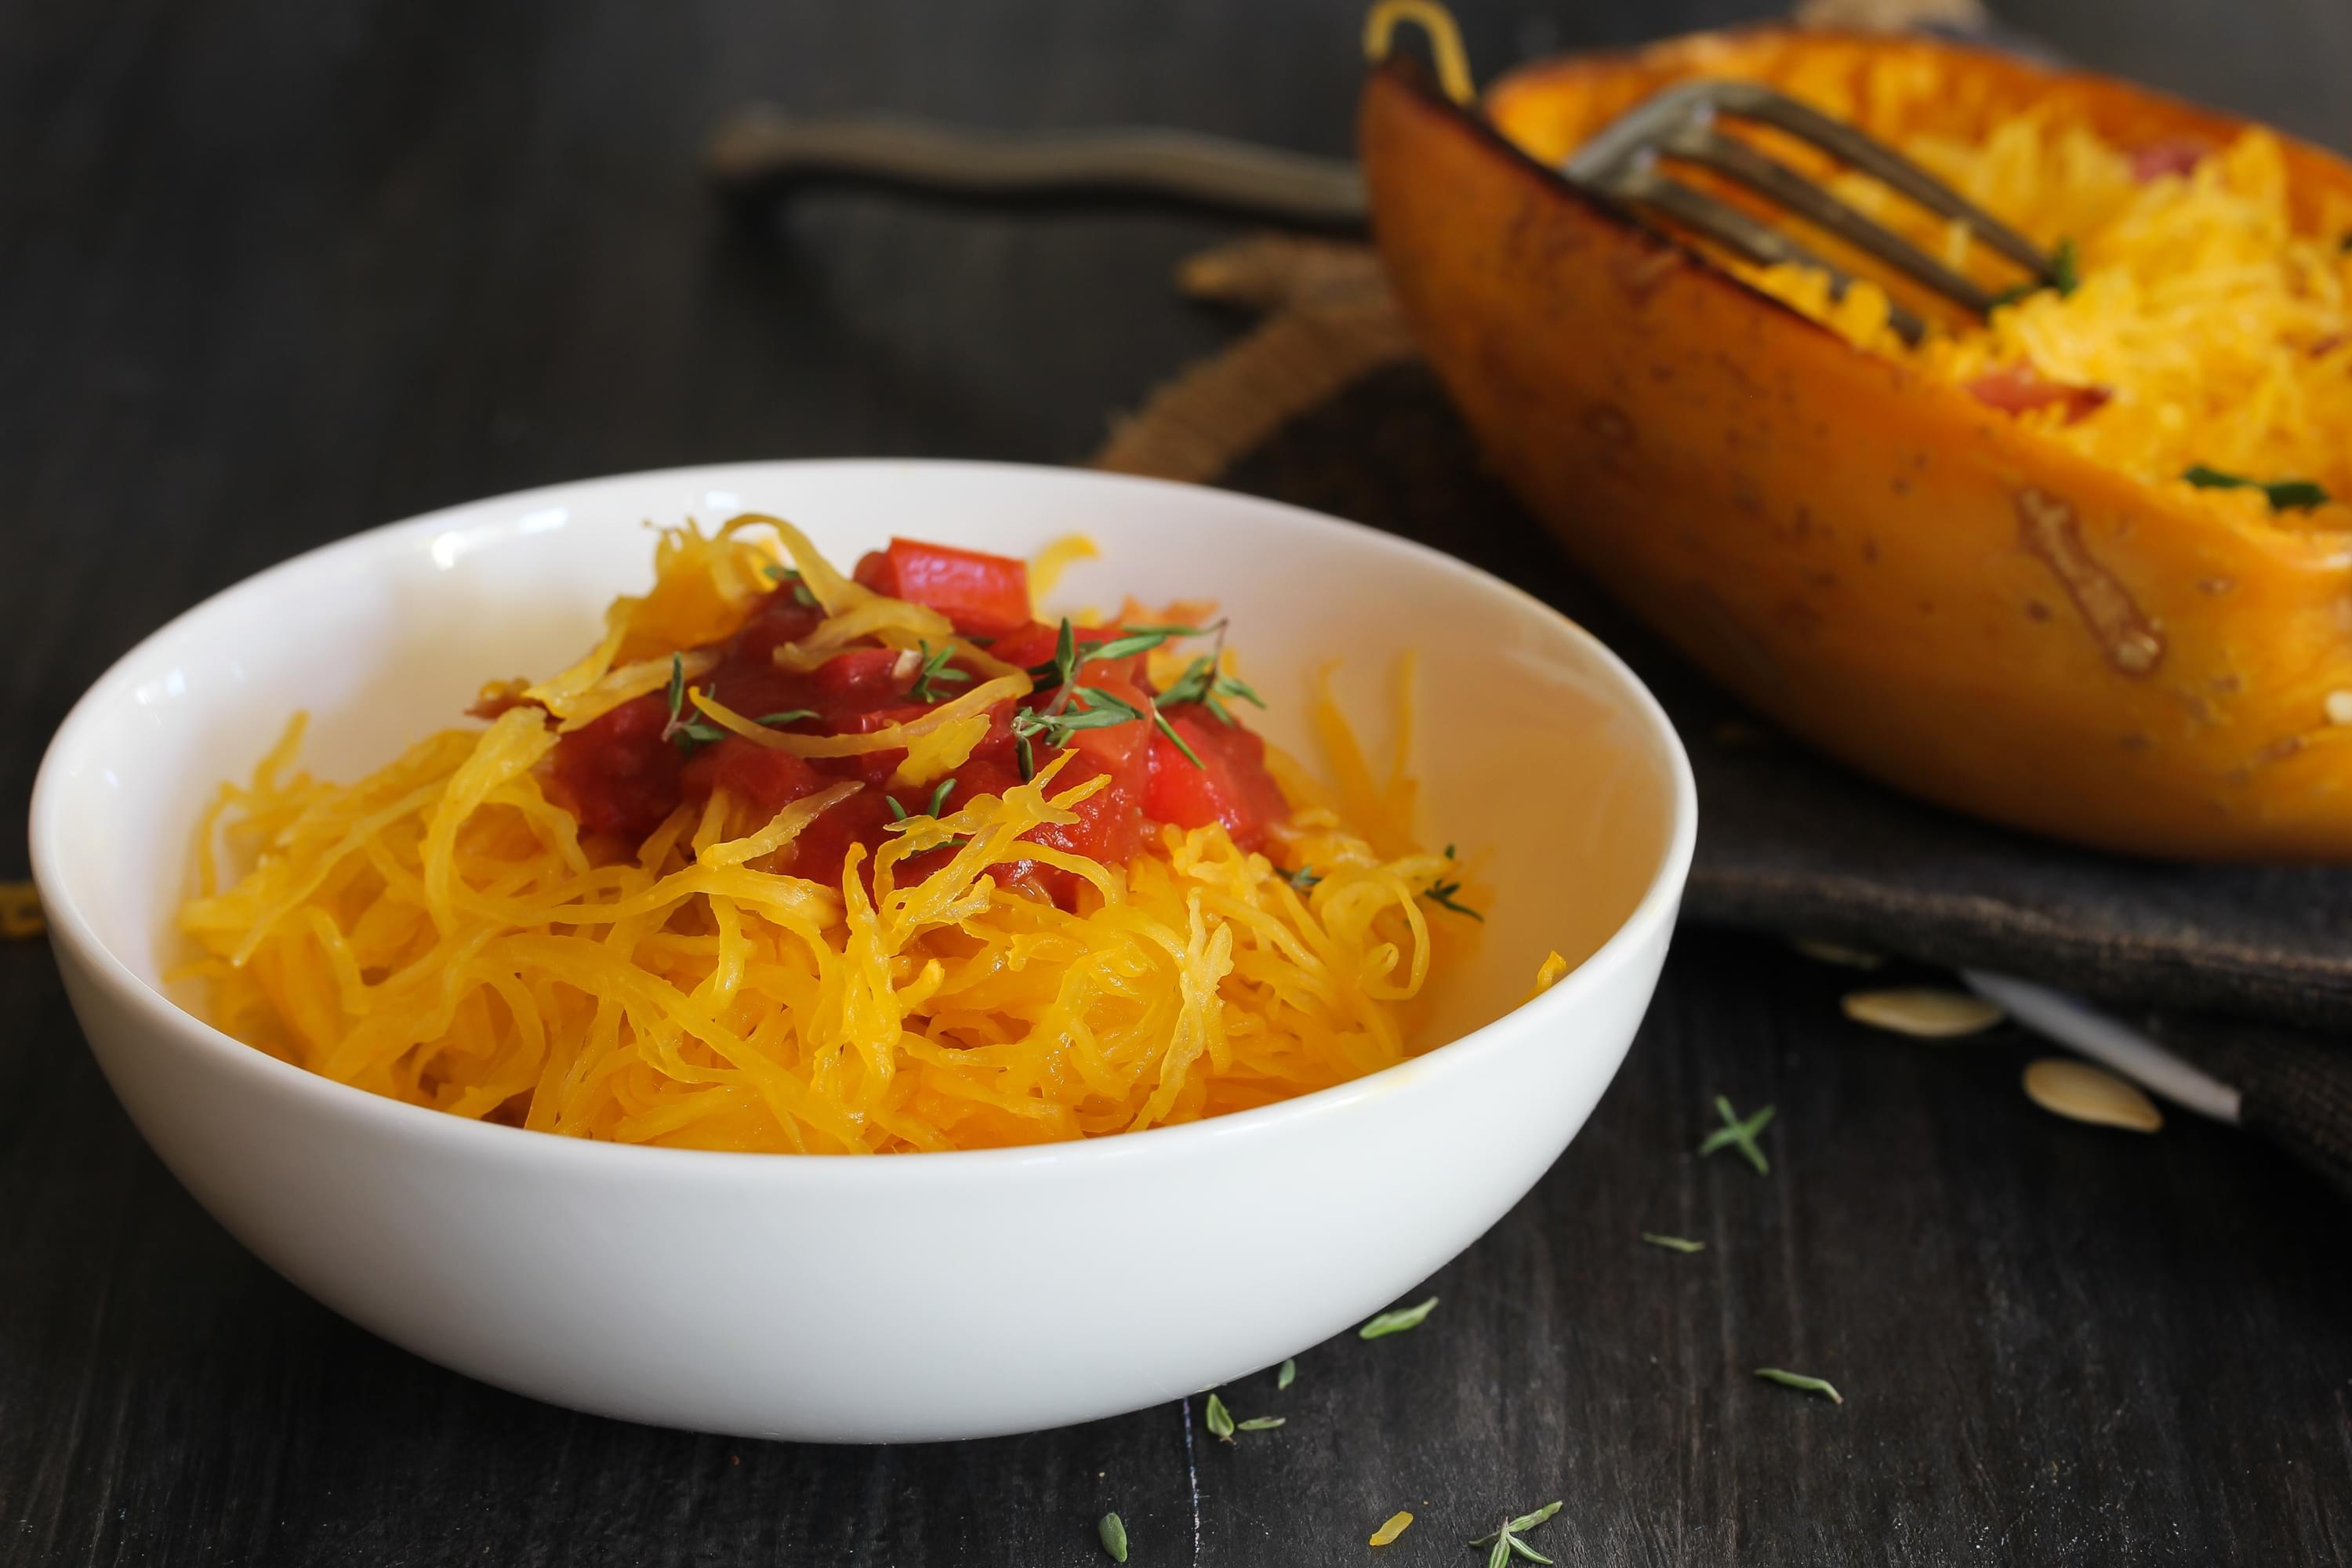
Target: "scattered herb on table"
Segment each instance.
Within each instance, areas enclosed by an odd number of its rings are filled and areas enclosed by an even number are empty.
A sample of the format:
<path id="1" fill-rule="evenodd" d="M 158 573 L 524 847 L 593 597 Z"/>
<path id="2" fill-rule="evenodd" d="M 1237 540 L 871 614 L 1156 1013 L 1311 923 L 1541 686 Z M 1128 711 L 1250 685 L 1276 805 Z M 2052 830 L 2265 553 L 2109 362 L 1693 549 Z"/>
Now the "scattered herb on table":
<path id="1" fill-rule="evenodd" d="M 1384 1337 L 1417 1327 L 1424 1321 L 1438 1303 L 1438 1297 L 1433 1296 L 1412 1307 L 1381 1313 L 1363 1324 L 1359 1331 L 1360 1339 L 1369 1341 Z"/>
<path id="2" fill-rule="evenodd" d="M 1256 1416 L 1238 1422 L 1235 1426 L 1235 1431 L 1247 1432 L 1269 1430 L 1286 1425 L 1286 1417 L 1276 1416 Z"/>
<path id="3" fill-rule="evenodd" d="M 1098 1537 L 1105 1551 L 1115 1563 L 1124 1563 L 1128 1561 L 1129 1548 L 1127 1531 L 1119 1515 L 1114 1511 L 1102 1516 L 1097 1526 Z"/>
<path id="4" fill-rule="evenodd" d="M 1755 1375 L 1759 1378 L 1794 1389 L 1821 1395 L 1838 1405 L 1843 1405 L 1842 1395 L 1830 1383 L 1820 1378 L 1771 1367 L 1756 1368 Z"/>
<path id="5" fill-rule="evenodd" d="M 1640 1238 L 1643 1243 L 1679 1253 L 1693 1254 L 1705 1250 L 1705 1243 L 1676 1236 L 1656 1233 L 1641 1233 Z"/>
<path id="6" fill-rule="evenodd" d="M 1496 1531 L 1470 1542 L 1473 1546 L 1492 1544 L 1487 1568 L 1501 1568 L 1515 1555 L 1536 1563 L 1549 1564 L 1553 1561 L 1536 1551 L 1520 1539 L 1523 1534 L 1549 1520 L 1562 1508 L 1563 1502 L 1556 1500 L 1541 1508 L 1507 1521 Z"/>
<path id="7" fill-rule="evenodd" d="M 1211 1435 L 1228 1443 L 1233 1442 L 1235 1430 L 1235 1423 L 1219 1394 L 1212 1391 L 1207 1396 L 1204 1410 L 1204 1424 Z"/>
<path id="8" fill-rule="evenodd" d="M 1276 1386 L 1278 1391 L 1287 1389 L 1294 1384 L 1297 1374 L 1297 1364 L 1294 1357 L 1281 1363 L 1276 1375 Z"/>
<path id="9" fill-rule="evenodd" d="M 1700 1157 L 1709 1156 L 1726 1147 L 1736 1147 L 1759 1174 L 1769 1173 L 1769 1163 L 1756 1142 L 1757 1134 L 1772 1121 L 1777 1110 L 1770 1104 L 1743 1121 L 1726 1096 L 1715 1097 L 1715 1106 L 1726 1125 L 1708 1135 L 1696 1151 Z"/>

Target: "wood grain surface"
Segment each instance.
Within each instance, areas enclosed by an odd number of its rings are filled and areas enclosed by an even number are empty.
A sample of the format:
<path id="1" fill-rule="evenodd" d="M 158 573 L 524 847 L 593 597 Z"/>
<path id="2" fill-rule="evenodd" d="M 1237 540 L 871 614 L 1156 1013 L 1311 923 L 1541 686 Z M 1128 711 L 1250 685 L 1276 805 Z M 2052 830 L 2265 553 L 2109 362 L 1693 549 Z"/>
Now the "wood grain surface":
<path id="1" fill-rule="evenodd" d="M 1646 1031 L 1591 1124 L 1533 1194 L 1431 1285 L 1442 1305 L 1416 1331 L 1303 1349 L 1292 1390 L 1264 1374 L 1225 1390 L 1237 1414 L 1289 1417 L 1227 1448 L 1182 1405 L 1014 1440 L 872 1450 L 738 1443 L 571 1415 L 442 1373 L 347 1325 L 271 1276 L 191 1203 L 141 1144 L 94 1069 L 39 943 L 0 952 L 0 1563 L 1097 1563 L 1096 1517 L 1121 1512 L 1138 1564 L 1460 1563 L 1505 1514 L 1566 1500 L 1532 1542 L 1563 1563 L 2309 1563 L 2352 1552 L 2352 1249 L 2342 1208 L 2260 1144 L 2197 1124 L 2143 1139 L 2053 1121 L 2017 1092 L 2027 1044 L 2005 1034 L 1939 1047 L 1870 1034 L 1838 1016 L 1846 975 L 1754 941 L 1685 931 Z M 1156 380 L 1224 340 L 1234 323 L 1171 296 L 1171 267 L 1230 226 L 1140 210 L 1003 215 L 834 193 L 752 221 L 718 211 L 693 172 L 702 132 L 738 100 L 767 96 L 806 112 L 885 109 L 1010 127 L 1156 121 L 1338 154 L 1349 139 L 1357 7 L 1332 3 L 696 3 L 20 4 L 0 9 L 0 815 L 21 823 L 39 750 L 76 694 L 130 644 L 202 596 L 299 549 L 438 504 L 587 474 L 729 458 L 898 453 L 1074 461 Z M 2008 16 L 2074 55 L 2352 147 L 2352 13 L 2338 0 L 2066 0 Z M 1475 64 L 1760 14 L 1737 0 L 1591 0 L 1578 6 L 1465 5 Z M 1769 1175 L 1694 1155 L 1716 1096 L 1775 1106 Z M 1202 1312 L 1249 1311 L 1252 1286 L 1202 1258 Z M 1842 1407 L 1753 1379 L 1764 1363 L 1830 1377 Z M 1365 1538 L 1400 1507 L 1419 1521 L 1378 1553 Z M 1644 1229 L 1704 1239 L 1688 1257 L 1640 1245 Z M 23 874 L 21 833 L 0 837 L 0 877 Z M 946 1281 L 938 1331 L 959 1331 Z"/>

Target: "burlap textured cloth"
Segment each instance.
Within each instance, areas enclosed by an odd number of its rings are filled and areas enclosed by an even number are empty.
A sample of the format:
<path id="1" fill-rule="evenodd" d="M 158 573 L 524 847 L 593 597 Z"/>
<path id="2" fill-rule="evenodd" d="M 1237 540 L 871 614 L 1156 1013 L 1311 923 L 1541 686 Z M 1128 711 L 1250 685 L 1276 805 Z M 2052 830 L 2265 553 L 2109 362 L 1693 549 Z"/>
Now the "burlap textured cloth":
<path id="1" fill-rule="evenodd" d="M 1693 757 L 1702 804 L 1700 841 L 1684 910 L 1692 920 L 1857 945 L 1930 964 L 1993 969 L 2094 994 L 2242 1093 L 2244 1125 L 2284 1145 L 2352 1196 L 2352 870 L 2329 868 L 2183 867 L 2120 859 L 2010 833 L 1906 799 L 1824 760 L 1748 713 L 1608 603 L 1482 466 L 1473 440 L 1412 351 L 1369 250 L 1360 245 L 1267 236 L 1220 248 L 1189 261 L 1178 285 L 1196 297 L 1256 313 L 1257 322 L 1223 353 L 1184 372 L 1118 427 L 1096 462 L 1110 469 L 1217 484 L 1335 514 L 1429 543 L 1528 588 L 1601 636 L 1638 670 L 1669 710 Z"/>

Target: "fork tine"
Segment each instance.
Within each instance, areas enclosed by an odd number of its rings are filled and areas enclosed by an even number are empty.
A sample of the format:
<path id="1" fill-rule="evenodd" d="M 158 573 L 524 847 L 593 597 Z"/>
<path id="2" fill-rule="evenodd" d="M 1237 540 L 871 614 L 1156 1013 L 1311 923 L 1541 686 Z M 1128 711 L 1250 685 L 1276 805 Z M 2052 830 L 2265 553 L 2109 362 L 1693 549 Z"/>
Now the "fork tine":
<path id="1" fill-rule="evenodd" d="M 1790 237 L 1730 205 L 1660 174 L 1653 164 L 1625 166 L 1601 187 L 1624 200 L 1643 205 L 1723 245 L 1755 264 L 1764 267 L 1791 261 L 1821 271 L 1830 279 L 1832 296 L 1842 298 L 1853 280 L 1848 274 Z M 1907 343 L 1917 344 L 1925 331 L 1921 320 L 1899 303 L 1889 300 L 1887 324 Z"/>
<path id="2" fill-rule="evenodd" d="M 1746 143 L 1719 134 L 1702 122 L 1686 122 L 1658 144 L 1662 153 L 1702 164 L 1749 187 L 1974 311 L 1988 314 L 1993 302 L 1990 295 L 1975 283 L 1798 174 Z"/>
<path id="3" fill-rule="evenodd" d="M 1707 97 L 1718 111 L 1767 123 L 1821 148 L 1851 167 L 1877 179 L 1937 215 L 1965 223 L 1976 237 L 2046 283 L 2056 282 L 2048 258 L 2035 246 L 1918 166 L 1847 124 L 1754 81 L 1717 81 Z"/>

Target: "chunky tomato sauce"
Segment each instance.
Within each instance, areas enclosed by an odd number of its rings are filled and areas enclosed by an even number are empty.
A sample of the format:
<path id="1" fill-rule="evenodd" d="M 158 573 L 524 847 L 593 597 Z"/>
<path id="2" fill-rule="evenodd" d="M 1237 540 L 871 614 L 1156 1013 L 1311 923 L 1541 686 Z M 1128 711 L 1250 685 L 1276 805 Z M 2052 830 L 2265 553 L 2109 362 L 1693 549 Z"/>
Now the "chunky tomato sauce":
<path id="1" fill-rule="evenodd" d="M 837 883 L 850 846 L 883 843 L 899 814 L 929 815 L 936 787 L 887 786 L 905 752 L 898 748 L 837 759 L 803 759 L 730 733 L 708 742 L 677 734 L 666 693 L 652 693 L 625 703 L 560 741 L 552 758 L 552 789 L 588 831 L 637 844 L 682 804 L 698 805 L 721 787 L 762 818 L 845 777 L 867 787 L 822 814 L 778 858 L 781 872 Z M 1152 823 L 1189 828 L 1221 821 L 1241 847 L 1256 849 L 1289 808 L 1264 763 L 1264 741 L 1197 701 L 1158 707 L 1197 764 L 1150 720 L 1158 699 L 1140 654 L 1079 662 L 1075 684 L 1108 693 L 1147 716 L 1073 732 L 1062 747 L 1032 737 L 1034 768 L 1073 752 L 1054 784 L 1056 793 L 1101 774 L 1111 783 L 1076 807 L 1076 824 L 1039 827 L 1028 838 L 1119 866 L 1147 843 Z M 924 678 L 919 658 L 878 645 L 854 647 L 805 673 L 779 669 L 773 650 L 811 634 L 824 616 L 790 581 L 765 599 L 734 637 L 716 647 L 718 667 L 696 683 L 715 700 L 751 719 L 797 714 L 771 727 L 806 735 L 866 732 L 918 718 L 985 678 L 959 660 L 946 666 L 968 679 Z M 1024 668 L 1052 664 L 1060 628 L 1033 619 L 1024 563 L 897 539 L 859 563 L 856 578 L 870 588 L 940 611 L 965 638 L 985 638 L 994 658 Z M 996 795 L 1024 782 L 1013 719 L 1023 707 L 1046 708 L 1051 689 L 991 709 L 988 733 L 953 776 L 939 811 L 944 816 L 978 795 Z M 1076 879 L 1030 861 L 1003 868 L 1009 879 L 1029 879 L 1065 902 Z M 1079 652 L 1124 635 L 1114 626 L 1074 627 Z M 902 878 L 918 879 L 952 854 L 942 848 L 903 863 Z"/>

